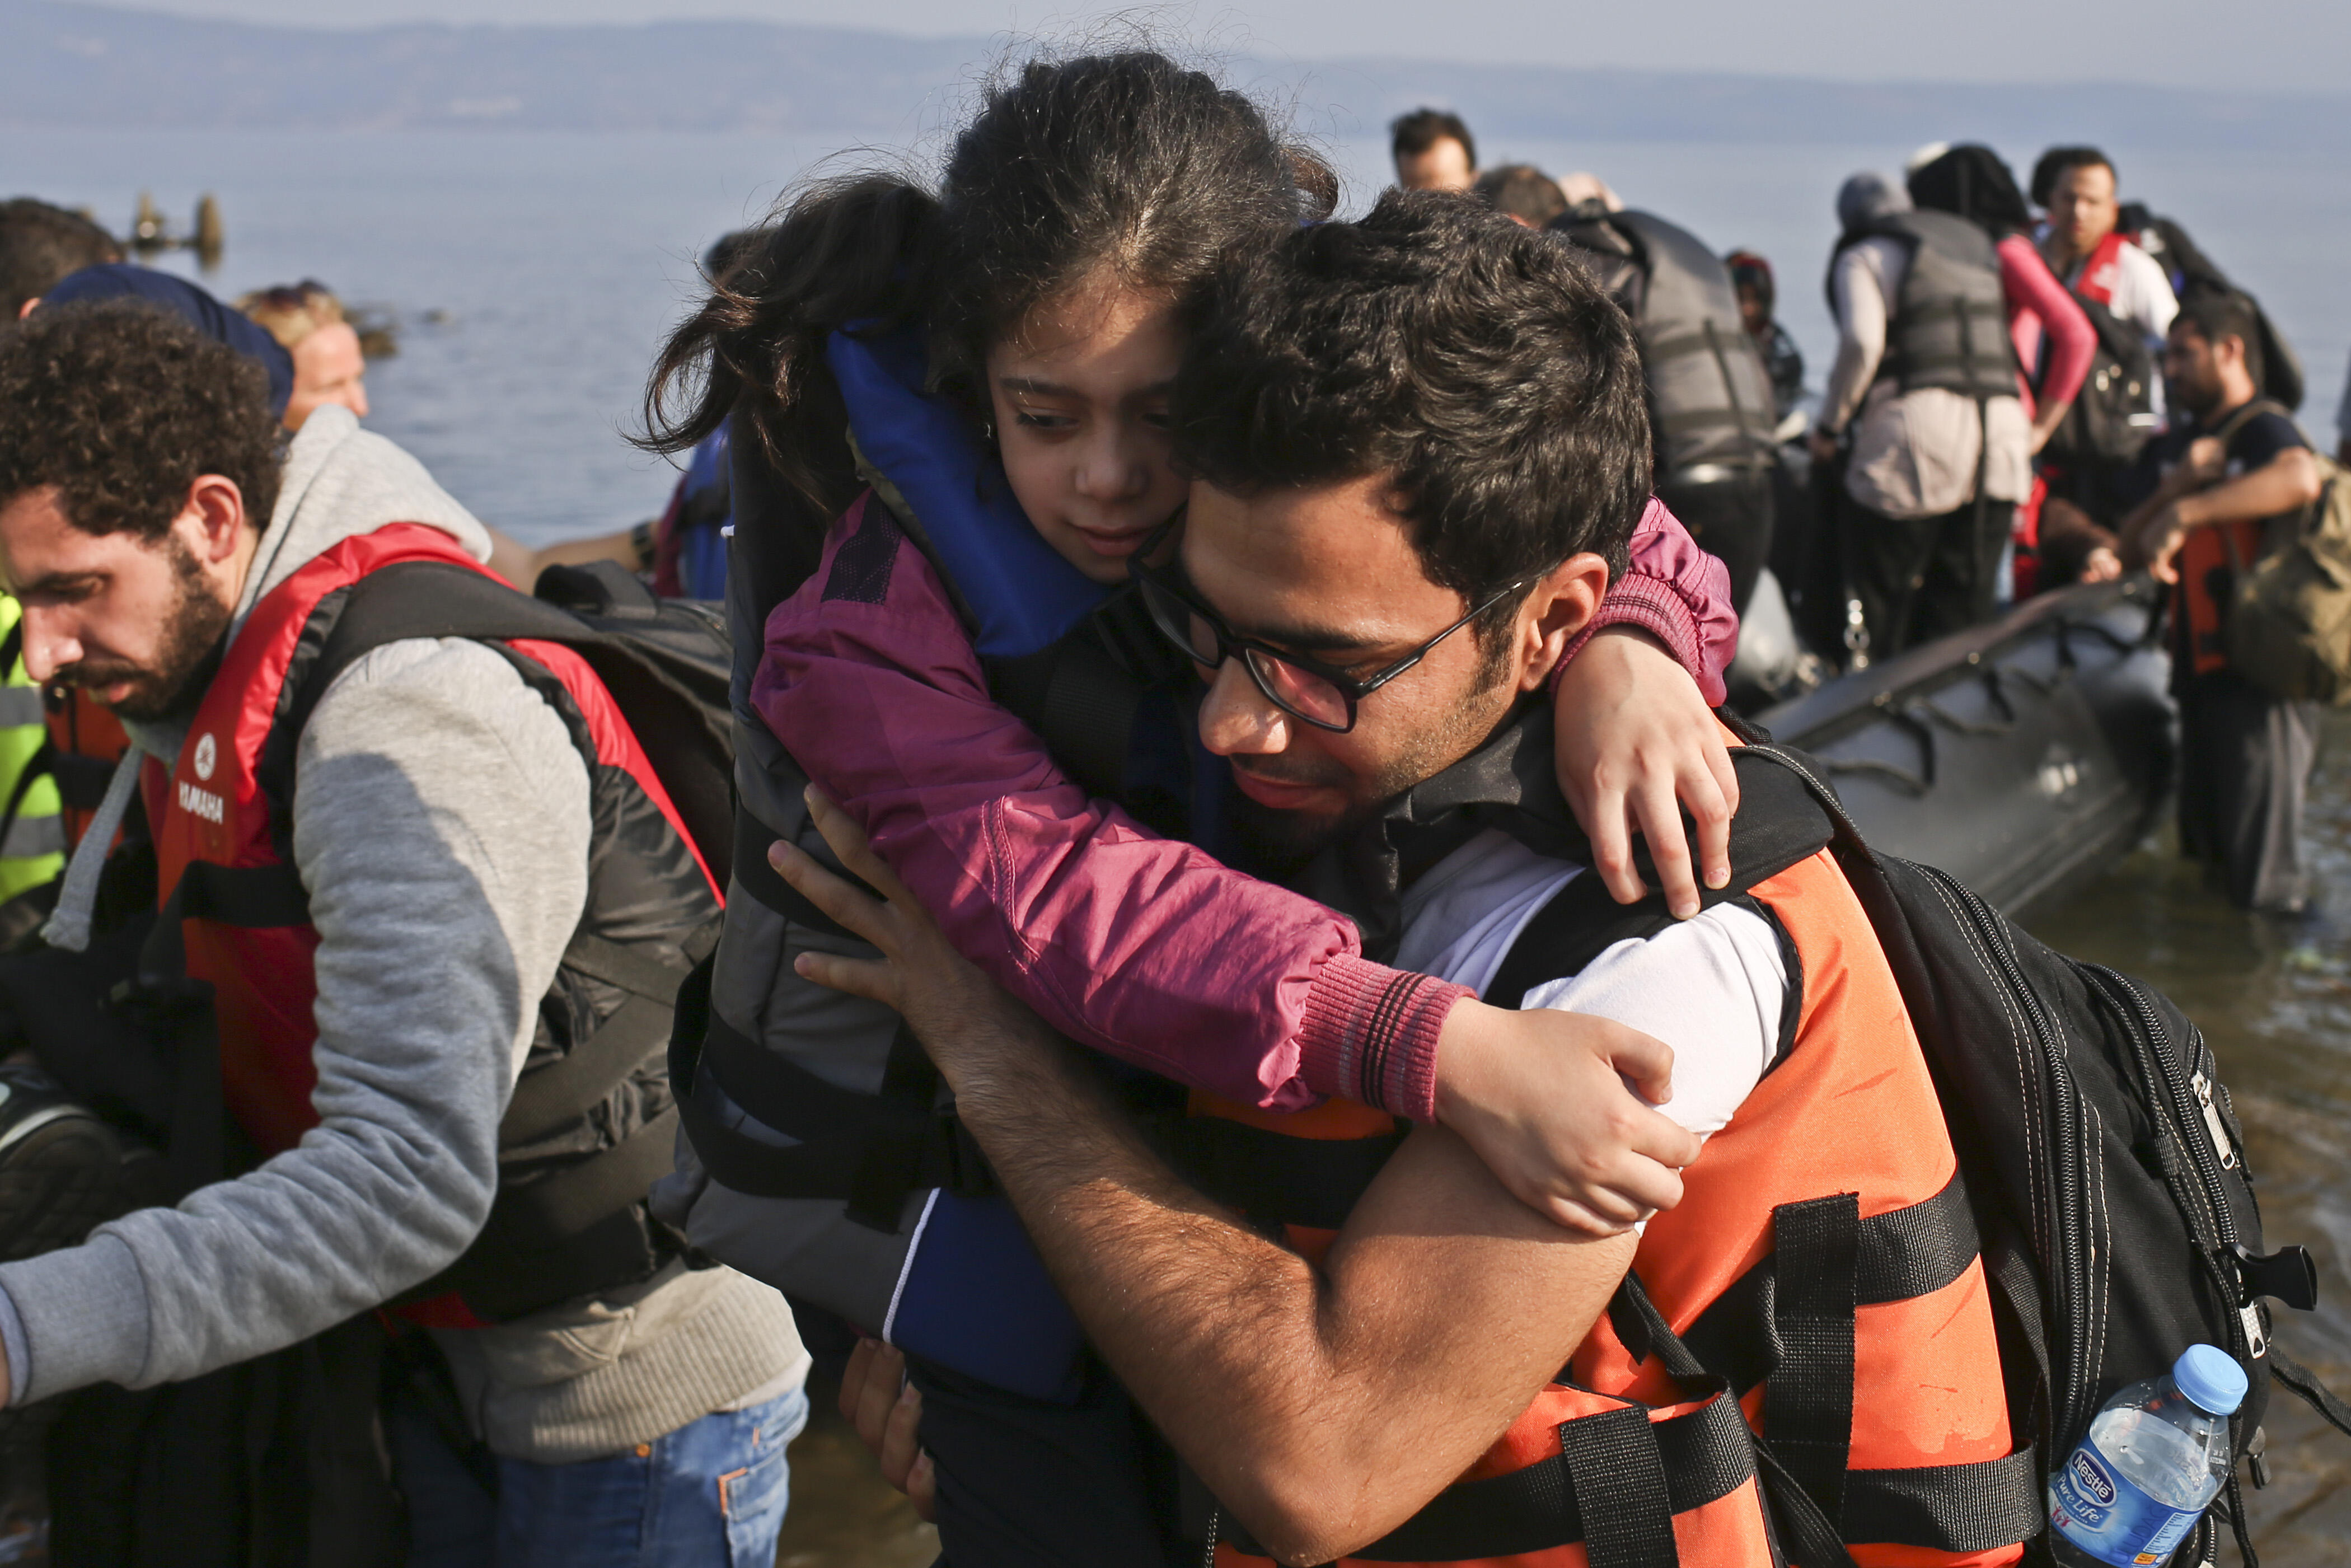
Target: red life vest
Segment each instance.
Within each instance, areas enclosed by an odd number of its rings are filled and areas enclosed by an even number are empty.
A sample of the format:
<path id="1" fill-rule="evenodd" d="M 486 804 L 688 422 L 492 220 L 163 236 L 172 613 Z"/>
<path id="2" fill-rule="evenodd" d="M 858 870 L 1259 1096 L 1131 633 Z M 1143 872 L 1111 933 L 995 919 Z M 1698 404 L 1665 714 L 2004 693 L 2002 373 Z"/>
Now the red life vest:
<path id="1" fill-rule="evenodd" d="M 1802 988 L 1792 1046 L 1685 1174 L 1682 1204 L 1648 1222 L 1631 1272 L 1667 1324 L 1733 1392 L 1708 1395 L 1677 1381 L 1650 1346 L 1623 1292 L 1552 1383 L 1457 1483 L 1359 1562 L 1479 1563 L 1489 1568 L 1583 1568 L 1593 1526 L 1620 1536 L 1644 1504 L 1585 1500 L 1575 1541 L 1542 1540 L 1543 1514 L 1600 1477 L 1622 1475 L 1622 1412 L 1640 1411 L 1655 1438 L 1667 1486 L 1646 1505 L 1683 1563 L 1766 1567 L 1778 1560 L 1752 1464 L 1738 1460 L 1749 1422 L 1824 1508 L 1865 1568 L 2011 1563 L 2037 1522 L 2038 1493 L 2019 1503 L 2030 1458 L 2015 1454 L 1988 1289 L 1943 1113 L 1892 972 L 1844 876 L 1824 850 L 1752 886 L 1749 895 L 1781 925 L 1795 953 L 1790 981 Z M 2005 1540 L 1954 1541 L 1968 1507 L 1910 1506 L 1946 1489 L 2002 1497 Z M 1350 1114 L 1325 1105 L 1300 1131 L 1328 1139 Z M 1207 1112 L 1278 1128 L 1270 1113 L 1196 1101 Z M 1510 1542 L 1510 1550 L 1465 1555 L 1446 1542 Z M 1264 1562 L 1226 1542 L 1216 1558 L 1228 1568 Z M 1516 1540 L 1495 1523 L 1516 1509 L 1524 1521 Z"/>
<path id="2" fill-rule="evenodd" d="M 441 561 L 487 573 L 439 529 L 398 523 L 338 542 L 263 597 L 235 635 L 204 695 L 170 775 L 151 758 L 142 779 L 165 904 L 193 866 L 207 864 L 240 871 L 287 866 L 290 850 L 290 801 L 273 799 L 264 781 L 265 763 L 288 685 L 319 653 L 336 594 L 378 569 L 407 561 Z M 718 891 L 636 739 L 606 689 L 575 652 L 551 642 L 507 642 L 528 680 L 535 668 L 551 680 L 540 689 L 564 714 L 586 757 L 599 823 L 627 822 L 599 845 L 581 933 L 611 928 L 599 918 L 599 904 L 624 894 L 636 907 L 674 910 L 668 925 L 623 947 L 620 960 L 580 959 L 583 942 L 608 953 L 622 945 L 577 936 L 557 984 L 578 1007 L 541 1009 L 540 1035 L 516 1095 L 519 1108 L 537 1071 L 552 1070 L 581 1040 L 550 1040 L 549 1011 L 590 1014 L 583 1040 L 623 1005 L 626 978 L 585 996 L 579 972 L 602 983 L 615 967 L 664 962 L 718 912 Z M 319 1120 L 313 1106 L 317 930 L 298 905 L 283 924 L 238 923 L 193 914 L 182 921 L 187 975 L 212 987 L 225 1108 L 265 1156 L 290 1148 Z M 658 1150 L 664 1169 L 672 1123 L 665 1083 L 656 1077 L 652 1095 L 640 1098 L 645 1123 L 625 1143 Z M 444 1325 L 475 1318 L 444 1304 L 425 1315 Z M 575 1170 L 616 1149 L 585 1149 Z M 614 877 L 636 879 L 631 887 L 611 888 Z M 609 796 L 634 797 L 610 810 Z M 501 1228 L 496 1208 L 486 1239 Z M 514 1291 L 488 1291 L 513 1304 Z M 661 902 L 647 900 L 648 877 Z"/>
<path id="3" fill-rule="evenodd" d="M 2120 276 L 2119 252 L 2128 237 L 2116 230 L 2104 237 L 2085 260 L 2080 268 L 2077 280 L 2073 286 L 2074 291 L 2081 299 L 2110 308 Z"/>

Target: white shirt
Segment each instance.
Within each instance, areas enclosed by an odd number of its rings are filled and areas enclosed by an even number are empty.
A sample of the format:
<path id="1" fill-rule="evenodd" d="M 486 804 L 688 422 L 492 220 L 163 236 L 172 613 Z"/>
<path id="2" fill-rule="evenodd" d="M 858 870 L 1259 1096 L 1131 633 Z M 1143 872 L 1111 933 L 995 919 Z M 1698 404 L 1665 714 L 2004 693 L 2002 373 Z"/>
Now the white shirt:
<path id="1" fill-rule="evenodd" d="M 1559 977 L 1528 991 L 1521 1005 L 1603 1016 L 1656 1037 L 1675 1051 L 1673 1098 L 1658 1109 L 1702 1139 L 1726 1124 L 1770 1066 L 1777 1051 L 1788 979 L 1776 932 L 1751 910 L 1722 904 L 1642 940 L 1625 940 L 1607 948 L 1576 975 Z M 1454 852 L 1417 881 L 1403 899 L 1404 933 L 1395 965 L 1469 987 L 1483 995 L 1528 921 L 1586 868 L 1538 854 L 1499 831 L 1487 831 Z"/>

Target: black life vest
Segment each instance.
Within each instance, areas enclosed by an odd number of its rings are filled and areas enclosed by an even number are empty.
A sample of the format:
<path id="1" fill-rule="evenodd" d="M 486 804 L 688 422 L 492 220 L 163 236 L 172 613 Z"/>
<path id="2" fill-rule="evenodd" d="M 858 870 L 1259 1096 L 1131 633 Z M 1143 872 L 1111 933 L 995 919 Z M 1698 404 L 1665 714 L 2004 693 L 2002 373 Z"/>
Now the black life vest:
<path id="1" fill-rule="evenodd" d="M 1690 233 L 1644 211 L 1606 213 L 1589 202 L 1552 223 L 1550 231 L 1585 253 L 1605 287 L 1634 323 L 1639 340 L 1656 454 L 1657 486 L 1768 472 L 1776 461 L 1774 393 L 1769 370 L 1743 323 L 1729 267 Z"/>
<path id="2" fill-rule="evenodd" d="M 1830 306 L 1834 313 L 1834 277 L 1836 259 L 1853 246 L 1872 238 L 1887 238 L 1904 246 L 1908 260 L 1896 299 L 1891 300 L 1888 343 L 1877 372 L 1878 380 L 1895 382 L 1902 392 L 1940 387 L 1977 400 L 2017 393 L 2016 361 L 2008 328 L 1998 253 L 1982 227 L 1955 214 L 1924 210 L 1886 214 L 1844 231 L 1831 259 Z"/>
<path id="3" fill-rule="evenodd" d="M 2155 431 L 2158 419 L 2153 401 L 2157 372 L 2154 353 L 2137 325 L 2115 314 L 2111 303 L 2126 236 L 2116 232 L 2105 237 L 2066 285 L 2095 330 L 2096 344 L 2090 370 L 2071 410 L 2044 448 L 2043 455 L 2063 465 L 2121 465 L 2135 459 Z"/>

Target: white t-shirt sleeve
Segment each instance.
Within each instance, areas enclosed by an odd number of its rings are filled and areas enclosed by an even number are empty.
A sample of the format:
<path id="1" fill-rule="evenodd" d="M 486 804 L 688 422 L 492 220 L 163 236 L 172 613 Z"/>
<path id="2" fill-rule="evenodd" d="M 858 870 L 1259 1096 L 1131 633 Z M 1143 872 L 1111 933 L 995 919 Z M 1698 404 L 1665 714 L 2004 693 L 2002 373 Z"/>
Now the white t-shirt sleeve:
<path id="1" fill-rule="evenodd" d="M 2178 309 L 2178 301 L 2164 266 L 2135 244 L 2125 243 L 2118 251 L 2119 287 L 2114 304 L 2118 315 L 2137 325 L 2158 354 Z"/>
<path id="2" fill-rule="evenodd" d="M 1776 932 L 1750 909 L 1725 904 L 1642 940 L 1627 940 L 1610 946 L 1577 975 L 1531 988 L 1521 1004 L 1604 1017 L 1652 1035 L 1674 1050 L 1673 1097 L 1658 1109 L 1701 1138 L 1725 1126 L 1777 1056 L 1789 980 Z"/>

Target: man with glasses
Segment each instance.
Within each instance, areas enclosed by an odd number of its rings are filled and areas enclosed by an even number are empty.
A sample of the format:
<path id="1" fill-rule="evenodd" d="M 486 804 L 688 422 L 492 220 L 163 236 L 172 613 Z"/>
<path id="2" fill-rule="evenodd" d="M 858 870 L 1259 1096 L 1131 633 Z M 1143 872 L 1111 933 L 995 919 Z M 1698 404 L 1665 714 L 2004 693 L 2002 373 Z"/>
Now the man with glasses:
<path id="1" fill-rule="evenodd" d="M 1593 1011 L 1656 1035 L 1677 1051 L 1670 1117 L 1706 1140 L 1678 1206 L 1635 1236 L 1573 1236 L 1524 1209 L 1446 1128 L 1416 1128 L 1359 1194 L 1336 1239 L 1291 1228 L 1278 1241 L 1218 1202 L 1221 1172 L 1173 1170 L 1076 1056 L 956 954 L 841 812 L 817 802 L 819 826 L 883 904 L 779 846 L 775 864 L 828 915 L 876 945 L 884 962 L 810 953 L 799 973 L 898 1009 L 925 1042 L 974 1135 L 1094 1344 L 1175 1450 L 1164 1510 L 1215 1563 L 1548 1561 L 1586 1542 L 1593 1561 L 1743 1563 L 1826 1560 L 1854 1541 L 1860 1562 L 2005 1563 L 2039 1525 L 2039 1498 L 2014 1463 L 1981 1260 L 1958 1238 L 1893 1288 L 1860 1286 L 1872 1216 L 1918 1219 L 1956 1189 L 1954 1151 L 1892 975 L 1809 810 L 1781 796 L 1729 893 L 1691 920 L 1614 914 L 1585 867 L 1547 767 L 1545 681 L 1592 616 L 1648 497 L 1649 450 L 1637 353 L 1627 324 L 1565 254 L 1499 219 L 1425 196 L 1389 194 L 1362 223 L 1307 229 L 1230 271 L 1205 305 L 1173 401 L 1179 460 L 1196 478 L 1186 519 L 1137 569 L 1158 629 L 1201 666 L 1199 735 L 1270 828 L 1395 960 L 1516 1005 Z M 882 1357 L 869 1350 L 849 1393 L 894 1476 L 915 1456 Z M 1940 1534 L 1918 1520 L 1978 1485 L 1999 1497 Z M 1759 1456 L 1737 1399 L 1770 1373 L 1771 1396 L 1753 1426 L 1778 1458 Z M 1247 1119 L 1258 1133 L 1312 1141 L 1312 1113 Z M 1919 1516 L 1885 1506 L 1906 1485 Z"/>

